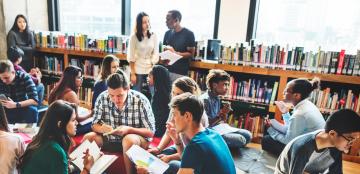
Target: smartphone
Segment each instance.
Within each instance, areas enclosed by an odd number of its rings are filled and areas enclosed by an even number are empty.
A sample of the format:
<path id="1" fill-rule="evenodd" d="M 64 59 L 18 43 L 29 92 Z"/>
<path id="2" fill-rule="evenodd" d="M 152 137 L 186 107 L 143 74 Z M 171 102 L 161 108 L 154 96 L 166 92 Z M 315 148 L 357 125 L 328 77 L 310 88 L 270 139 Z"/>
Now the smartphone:
<path id="1" fill-rule="evenodd" d="M 4 94 L 0 94 L 0 101 L 8 101 L 9 100 Z"/>

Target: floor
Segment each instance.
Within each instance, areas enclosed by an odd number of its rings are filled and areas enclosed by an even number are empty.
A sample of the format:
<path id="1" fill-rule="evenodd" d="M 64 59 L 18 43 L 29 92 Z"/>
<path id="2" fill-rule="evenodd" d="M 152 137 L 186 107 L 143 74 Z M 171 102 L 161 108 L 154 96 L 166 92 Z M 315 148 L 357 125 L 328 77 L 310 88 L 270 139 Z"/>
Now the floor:
<path id="1" fill-rule="evenodd" d="M 232 154 L 234 159 L 238 174 L 270 174 L 274 173 L 274 168 L 277 158 L 277 157 L 273 155 L 261 150 L 261 144 L 251 143 L 246 146 L 248 147 L 243 148 L 239 151 L 232 151 Z M 343 161 L 343 170 L 344 174 L 359 174 L 360 168 L 360 164 L 346 161 Z"/>

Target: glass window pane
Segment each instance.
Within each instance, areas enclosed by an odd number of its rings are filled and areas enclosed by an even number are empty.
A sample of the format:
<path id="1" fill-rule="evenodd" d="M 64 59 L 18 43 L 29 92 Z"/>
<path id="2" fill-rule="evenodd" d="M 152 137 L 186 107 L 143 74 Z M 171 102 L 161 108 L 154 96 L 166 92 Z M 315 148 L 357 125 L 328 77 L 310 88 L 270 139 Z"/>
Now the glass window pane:
<path id="1" fill-rule="evenodd" d="M 200 40 L 204 39 L 213 38 L 214 21 L 215 17 L 215 12 L 216 0 L 176 0 L 153 0 L 149 1 L 139 0 L 131 0 L 131 30 L 133 31 L 135 24 L 136 15 L 140 12 L 144 12 L 148 14 L 150 18 L 151 30 L 158 35 L 159 41 L 162 41 L 165 33 L 168 29 L 165 22 L 166 20 L 166 15 L 169 10 L 173 10 L 175 9 L 180 11 L 182 15 L 181 26 L 185 27 L 189 29 L 194 32 L 196 40 Z"/>
<path id="2" fill-rule="evenodd" d="M 72 32 L 85 33 L 97 36 L 105 36 L 114 34 L 119 35 L 121 34 L 121 0 L 101 0 L 103 1 L 96 0 L 59 0 L 60 18 L 60 30 L 64 32 Z"/>
<path id="3" fill-rule="evenodd" d="M 288 43 L 292 46 L 305 46 L 305 49 L 310 50 L 317 50 L 320 45 L 322 49 L 329 51 L 338 51 L 345 48 L 347 53 L 354 54 L 356 53 L 356 49 L 360 48 L 360 1 L 356 0 L 290 0 L 261 0 L 260 2 L 256 35 L 256 41 L 259 43 L 272 44 L 277 43 L 283 45 Z"/>

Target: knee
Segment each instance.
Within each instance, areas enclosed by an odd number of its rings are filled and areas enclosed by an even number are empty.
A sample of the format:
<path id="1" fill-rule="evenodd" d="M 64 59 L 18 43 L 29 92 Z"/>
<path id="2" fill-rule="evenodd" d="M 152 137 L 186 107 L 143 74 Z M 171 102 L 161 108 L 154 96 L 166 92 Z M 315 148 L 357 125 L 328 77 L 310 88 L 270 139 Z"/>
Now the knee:
<path id="1" fill-rule="evenodd" d="M 136 144 L 137 145 L 141 145 L 141 141 L 140 140 L 139 135 L 133 134 L 127 134 L 127 135 L 123 137 L 122 141 L 122 145 L 124 149 L 125 151 L 125 149 L 129 149 L 131 146 Z"/>
<path id="2" fill-rule="evenodd" d="M 90 132 L 90 133 L 85 134 L 81 142 L 85 142 L 83 141 L 87 140 L 91 142 L 94 141 L 99 145 L 101 146 L 102 144 L 102 142 L 100 142 L 101 137 L 94 132 Z"/>

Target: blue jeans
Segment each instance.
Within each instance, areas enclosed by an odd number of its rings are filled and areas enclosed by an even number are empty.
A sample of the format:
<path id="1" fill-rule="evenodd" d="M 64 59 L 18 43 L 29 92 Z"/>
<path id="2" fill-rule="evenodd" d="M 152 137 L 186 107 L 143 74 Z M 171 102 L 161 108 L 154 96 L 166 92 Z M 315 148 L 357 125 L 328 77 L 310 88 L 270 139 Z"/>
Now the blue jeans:
<path id="1" fill-rule="evenodd" d="M 136 84 L 133 86 L 133 90 L 135 90 L 139 92 L 142 92 L 143 86 L 144 88 L 143 83 L 147 83 L 147 76 L 149 75 L 145 74 L 136 74 Z"/>
<path id="2" fill-rule="evenodd" d="M 252 136 L 251 132 L 245 129 L 238 129 L 238 131 L 222 135 L 222 136 L 229 148 L 238 148 L 243 147 L 248 143 L 251 141 Z"/>
<path id="3" fill-rule="evenodd" d="M 163 173 L 165 174 L 176 174 L 180 168 L 181 166 L 181 161 L 177 160 L 172 160 L 167 164 L 169 164 L 169 168 Z M 161 154 L 170 155 L 177 153 L 177 150 L 175 146 L 171 146 L 167 148 L 162 151 Z"/>
<path id="4" fill-rule="evenodd" d="M 7 117 L 8 123 L 12 124 L 17 123 L 37 123 L 38 119 L 38 111 L 36 106 L 28 106 L 28 107 L 9 109 L 5 108 L 6 115 Z"/>
<path id="5" fill-rule="evenodd" d="M 42 104 L 44 97 L 44 85 L 41 83 L 39 83 L 36 87 L 36 88 L 38 95 L 38 107 L 42 106 Z"/>

